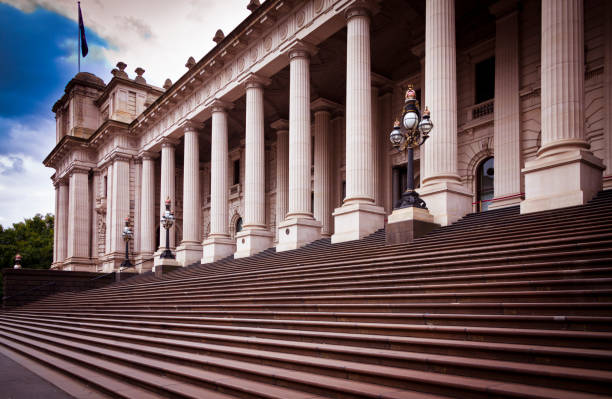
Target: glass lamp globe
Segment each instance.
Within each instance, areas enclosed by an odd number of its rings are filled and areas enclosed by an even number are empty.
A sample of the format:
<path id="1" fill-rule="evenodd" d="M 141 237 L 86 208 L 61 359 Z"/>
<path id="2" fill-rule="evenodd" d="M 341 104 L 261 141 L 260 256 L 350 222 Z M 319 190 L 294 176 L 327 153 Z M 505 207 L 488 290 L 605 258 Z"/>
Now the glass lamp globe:
<path id="1" fill-rule="evenodd" d="M 411 111 L 404 114 L 403 119 L 403 124 L 406 129 L 410 131 L 411 131 L 416 127 L 419 122 L 419 118 L 417 113 L 412 111 Z"/>
<path id="2" fill-rule="evenodd" d="M 422 133 L 426 135 L 432 130 L 433 126 L 433 124 L 430 118 L 430 112 L 427 106 L 425 109 L 423 113 L 423 118 L 419 125 L 419 128 Z"/>
<path id="3" fill-rule="evenodd" d="M 404 138 L 403 134 L 401 133 L 400 128 L 399 121 L 396 121 L 393 129 L 391 133 L 390 134 L 390 140 L 392 144 L 394 147 L 398 147 L 401 145 Z"/>

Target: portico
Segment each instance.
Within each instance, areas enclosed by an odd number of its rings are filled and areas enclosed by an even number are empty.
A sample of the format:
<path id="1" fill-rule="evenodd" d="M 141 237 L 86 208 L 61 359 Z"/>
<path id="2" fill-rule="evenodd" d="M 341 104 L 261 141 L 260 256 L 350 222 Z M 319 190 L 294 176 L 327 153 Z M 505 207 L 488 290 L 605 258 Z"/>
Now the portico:
<path id="1" fill-rule="evenodd" d="M 602 169 L 610 163 L 609 134 L 584 123 L 604 112 L 585 108 L 584 83 L 608 101 L 603 79 L 594 73 L 585 77 L 585 62 L 589 70 L 609 73 L 609 64 L 597 64 L 612 47 L 606 40 L 601 55 L 588 53 L 585 61 L 583 32 L 597 17 L 585 20 L 583 0 L 562 0 L 558 9 L 548 0 L 521 3 L 509 0 L 491 1 L 488 8 L 472 14 L 470 1 L 430 0 L 415 2 L 314 0 L 296 3 L 274 0 L 253 9 L 251 16 L 196 63 L 190 63 L 182 78 L 161 88 L 146 83 L 141 72 L 132 80 L 119 62 L 108 85 L 92 74 L 80 73 L 66 86 L 66 95 L 54 106 L 58 122 L 58 142 L 44 164 L 55 168 L 56 212 L 54 268 L 80 270 L 115 270 L 125 255 L 121 231 L 126 216 L 132 218 L 135 236 L 130 248 L 139 271 L 151 270 L 165 243 L 165 231 L 159 224 L 168 197 L 176 220 L 170 231 L 170 247 L 182 267 L 197 262 L 210 263 L 229 256 L 247 257 L 272 248 L 279 252 L 295 249 L 327 236 L 334 243 L 358 240 L 382 228 L 393 209 L 392 193 L 401 191 L 406 157 L 390 148 L 388 136 L 408 85 L 413 83 L 422 107 L 430 108 L 435 125 L 430 138 L 415 155 L 416 185 L 436 224 L 448 225 L 480 207 L 478 170 L 488 158 L 495 157 L 495 188 L 490 207 L 520 205 L 523 213 L 587 202 L 602 186 Z M 476 65 L 494 57 L 492 87 L 475 75 Z M 522 62 L 519 57 L 541 61 L 542 79 L 536 63 Z M 567 41 L 553 40 L 562 32 L 572 32 Z M 531 35 L 518 35 L 519 29 L 536 29 Z M 492 88 L 492 99 L 480 94 Z M 541 36 L 541 46 L 528 41 Z M 476 35 L 466 26 L 477 26 Z M 561 68 L 568 62 L 576 68 Z"/>

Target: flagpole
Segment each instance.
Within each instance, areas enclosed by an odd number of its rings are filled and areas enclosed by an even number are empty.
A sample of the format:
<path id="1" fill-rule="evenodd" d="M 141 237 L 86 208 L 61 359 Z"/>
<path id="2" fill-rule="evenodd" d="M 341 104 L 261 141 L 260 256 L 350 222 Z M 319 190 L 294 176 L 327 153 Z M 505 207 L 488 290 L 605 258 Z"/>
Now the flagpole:
<path id="1" fill-rule="evenodd" d="M 80 74 L 80 64 L 81 46 L 81 39 L 80 28 L 79 24 L 77 24 L 78 28 L 78 71 Z M 78 1 L 78 13 L 80 9 L 80 1 Z M 77 22 L 79 19 L 79 13 L 77 16 Z"/>

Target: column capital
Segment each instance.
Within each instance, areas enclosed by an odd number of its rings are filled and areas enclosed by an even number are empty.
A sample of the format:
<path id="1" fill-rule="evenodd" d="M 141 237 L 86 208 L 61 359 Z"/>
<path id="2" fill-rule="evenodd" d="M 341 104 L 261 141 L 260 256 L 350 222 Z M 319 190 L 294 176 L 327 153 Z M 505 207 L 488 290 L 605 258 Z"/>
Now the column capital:
<path id="1" fill-rule="evenodd" d="M 278 134 L 288 133 L 289 126 L 289 122 L 285 119 L 278 119 L 270 124 L 270 127 L 275 130 L 276 130 L 278 136 Z"/>
<path id="2" fill-rule="evenodd" d="M 311 109 L 314 113 L 321 112 L 327 112 L 331 114 L 334 110 L 344 108 L 339 104 L 321 97 L 320 97 L 315 100 L 311 102 L 310 107 L 311 105 Z"/>
<path id="3" fill-rule="evenodd" d="M 354 17 L 363 16 L 370 18 L 373 14 L 377 13 L 380 8 L 378 4 L 379 0 L 353 0 L 353 1 L 344 6 L 344 15 L 346 20 L 348 21 Z"/>
<path id="4" fill-rule="evenodd" d="M 519 4 L 518 0 L 500 0 L 490 6 L 489 7 L 489 12 L 493 15 L 498 19 L 499 19 L 512 14 L 518 11 Z"/>
<path id="5" fill-rule="evenodd" d="M 233 103 L 225 101 L 218 99 L 215 98 L 210 105 L 212 113 L 219 112 L 224 112 L 224 113 L 234 108 L 234 107 Z"/>
<path id="6" fill-rule="evenodd" d="M 59 186 L 66 186 L 68 185 L 68 181 L 65 175 L 63 177 L 55 179 L 53 182 L 54 187 L 59 188 Z"/>
<path id="7" fill-rule="evenodd" d="M 289 56 L 290 60 L 294 58 L 309 58 L 314 55 L 318 52 L 318 48 L 315 46 L 303 40 L 295 39 L 284 46 L 280 51 Z"/>
<path id="8" fill-rule="evenodd" d="M 69 177 L 75 174 L 88 174 L 90 169 L 82 166 L 74 165 L 76 166 L 72 166 L 67 172 L 67 174 Z"/>
<path id="9" fill-rule="evenodd" d="M 158 154 L 153 152 L 142 150 L 144 151 L 140 151 L 137 156 L 142 160 L 151 160 L 157 158 Z"/>
<path id="10" fill-rule="evenodd" d="M 267 86 L 271 84 L 271 79 L 253 73 L 249 73 L 246 77 L 242 79 L 240 83 L 242 83 L 245 85 L 245 89 L 256 88 L 261 88 Z"/>
<path id="11" fill-rule="evenodd" d="M 158 142 L 160 143 L 162 148 L 168 147 L 172 147 L 173 148 L 178 144 L 178 140 L 168 137 L 162 137 L 160 141 Z"/>
<path id="12" fill-rule="evenodd" d="M 191 119 L 188 119 L 184 120 L 179 124 L 178 129 L 182 131 L 183 133 L 187 133 L 189 131 L 196 131 L 202 127 L 202 124 Z"/>

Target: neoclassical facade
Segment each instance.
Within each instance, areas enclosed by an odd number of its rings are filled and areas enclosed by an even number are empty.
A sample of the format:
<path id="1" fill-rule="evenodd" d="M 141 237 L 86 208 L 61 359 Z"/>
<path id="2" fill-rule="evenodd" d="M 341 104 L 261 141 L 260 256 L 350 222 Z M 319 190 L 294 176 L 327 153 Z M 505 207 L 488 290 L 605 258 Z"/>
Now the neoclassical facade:
<path id="1" fill-rule="evenodd" d="M 448 225 L 470 212 L 520 204 L 522 213 L 586 203 L 599 189 L 611 187 L 612 47 L 612 3 L 602 0 L 458 0 L 270 0 L 249 2 L 250 16 L 228 35 L 217 31 L 215 48 L 196 62 L 191 56 L 180 79 L 161 88 L 147 84 L 140 67 L 130 79 L 124 63 L 118 63 L 108 84 L 90 73 L 79 73 L 67 84 L 64 96 L 53 106 L 57 123 L 57 144 L 43 163 L 55 169 L 56 220 L 53 269 L 114 271 L 123 260 L 125 245 L 122 236 L 125 217 L 129 217 L 135 234 L 129 249 L 139 271 L 151 270 L 165 242 L 165 232 L 159 224 L 168 197 L 176 220 L 170 232 L 170 245 L 180 265 L 211 262 L 228 256 L 245 257 L 273 247 L 278 251 L 292 250 L 322 237 L 330 237 L 333 243 L 359 239 L 383 227 L 406 183 L 406 155 L 391 148 L 388 135 L 400 113 L 407 86 L 413 84 L 421 104 L 429 107 L 434 125 L 429 141 L 415 154 L 415 177 L 418 189 L 437 225 Z"/>

